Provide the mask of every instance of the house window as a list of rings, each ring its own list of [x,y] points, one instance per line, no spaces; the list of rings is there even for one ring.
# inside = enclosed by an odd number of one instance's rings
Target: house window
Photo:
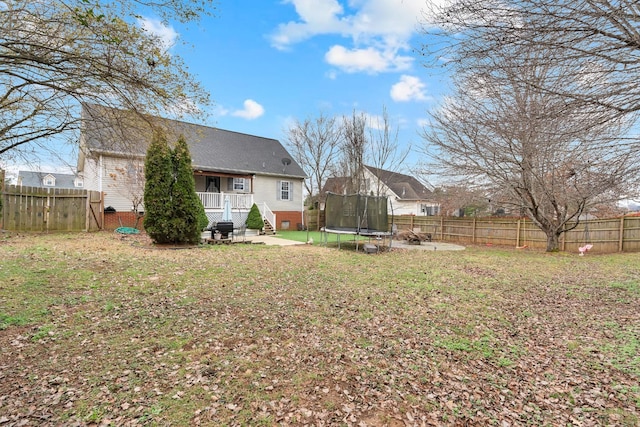
[[[228,191],[245,192],[246,190],[246,180],[243,178],[229,178],[227,187]]]
[[[82,186],[83,188],[83,180],[79,178],[76,178],[74,182],[75,187],[81,188]]]
[[[133,185],[136,186],[141,185],[144,181],[144,171],[143,166],[137,163],[130,161],[126,167],[126,172],[129,185]]]
[[[439,211],[439,207],[430,205],[422,204],[421,207],[421,213],[426,216],[433,216],[438,215]]]
[[[280,200],[293,201],[293,182],[289,181],[278,181],[277,194],[277,199]]]
[[[45,176],[47,177],[43,178],[43,186],[48,186],[52,187],[55,186],[55,178],[51,176]]]

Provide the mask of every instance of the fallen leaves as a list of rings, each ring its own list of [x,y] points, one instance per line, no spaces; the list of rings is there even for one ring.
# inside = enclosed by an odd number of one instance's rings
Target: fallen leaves
[[[579,266],[570,260],[533,252],[506,254],[489,248],[460,254],[410,252],[363,259],[359,254],[308,246],[288,248],[254,247],[248,245],[171,251],[145,250],[101,233],[62,240],[50,235],[52,249],[36,250],[44,238],[24,238],[2,247],[3,263],[18,263],[23,252],[35,254],[22,269],[47,270],[57,261],[61,282],[54,273],[30,291],[30,302],[23,298],[19,286],[0,289],[0,301],[15,313],[27,303],[41,311],[29,325],[11,325],[0,331],[0,426],[82,424],[306,425],[401,426],[444,425],[635,425],[640,417],[637,359],[640,291],[628,279],[640,273],[635,264],[614,256],[582,258]]]

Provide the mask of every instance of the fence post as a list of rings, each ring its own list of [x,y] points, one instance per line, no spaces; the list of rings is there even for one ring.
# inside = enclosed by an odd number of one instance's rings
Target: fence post
[[[444,239],[444,235],[443,231],[444,227],[444,217],[441,216],[440,227],[440,240],[443,241]]]
[[[473,219],[472,236],[472,243],[475,244],[476,242],[476,227],[477,219],[475,216]]]
[[[516,237],[516,247],[520,247],[520,227],[521,221],[519,218],[517,222]]]
[[[6,209],[6,205],[4,202],[4,197],[5,177],[5,173],[4,169],[0,169],[0,229],[1,231],[4,227],[4,212]]]
[[[623,252],[623,247],[624,229],[624,225],[625,217],[622,215],[620,219],[619,236],[618,252]]]

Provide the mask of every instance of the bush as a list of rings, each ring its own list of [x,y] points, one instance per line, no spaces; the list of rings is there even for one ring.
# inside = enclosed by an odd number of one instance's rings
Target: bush
[[[264,221],[257,205],[254,203],[251,208],[246,221],[247,228],[252,229],[256,229],[261,230],[264,226]]]
[[[201,208],[199,213],[198,218],[199,229],[202,231],[206,229],[209,225],[209,219],[206,214],[204,207],[204,206],[200,200],[199,199],[200,206]]]

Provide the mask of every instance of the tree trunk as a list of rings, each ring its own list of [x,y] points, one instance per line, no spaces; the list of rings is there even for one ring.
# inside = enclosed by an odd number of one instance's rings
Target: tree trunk
[[[560,233],[557,233],[553,231],[549,231],[551,232],[547,232],[547,244],[546,251],[549,252],[558,252],[559,250],[559,239]]]

